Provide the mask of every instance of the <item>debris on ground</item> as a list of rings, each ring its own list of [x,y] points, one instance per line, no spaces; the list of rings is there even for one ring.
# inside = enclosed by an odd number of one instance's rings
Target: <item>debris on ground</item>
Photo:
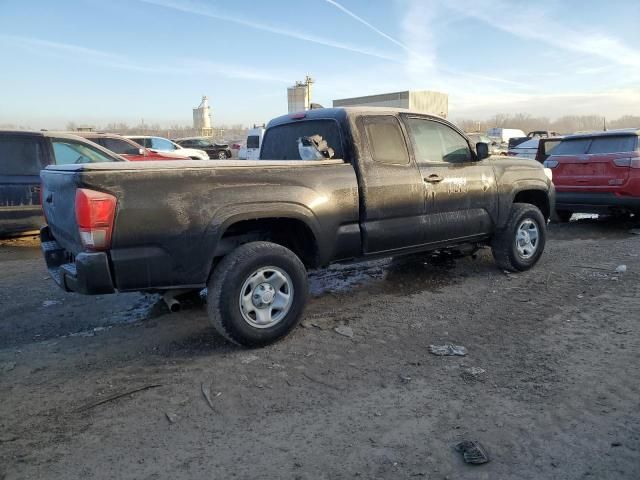
[[[46,308],[49,307],[56,305],[63,303],[62,302],[58,300],[46,300],[42,302],[42,306]]]
[[[208,404],[212,410],[216,411],[211,396],[211,385],[207,385],[204,383],[201,384],[201,389],[204,397]],[[220,395],[215,395],[218,396]]]
[[[477,465],[486,463],[490,461],[488,454],[482,445],[477,441],[465,440],[454,446],[455,450],[463,454],[464,462]]]
[[[615,270],[616,273],[625,273],[627,270],[627,266],[623,264],[621,265],[619,265]]]
[[[172,424],[176,422],[178,418],[178,417],[176,414],[168,412],[165,412],[166,417],[168,421]]]
[[[353,330],[352,328],[345,325],[340,325],[336,327],[335,326],[334,331],[337,333],[346,337],[353,338],[354,334]]]
[[[429,345],[429,349],[432,354],[439,356],[467,356],[467,349],[463,346],[448,344],[444,345]]]
[[[88,410],[96,407],[116,400],[129,395],[140,392],[155,388],[161,387],[161,384],[152,384],[130,390],[117,394],[113,395],[109,397],[96,402],[85,405],[76,409],[76,412],[80,412]]]
[[[464,368],[462,374],[463,378],[476,379],[485,373],[486,373],[486,370],[482,368],[478,367],[471,367],[467,368]]]
[[[256,355],[252,354],[247,354],[249,355],[245,355],[240,358],[240,362],[243,364],[249,364],[259,359],[260,358]]]
[[[403,375],[399,375],[399,378],[401,382],[407,384],[411,382],[412,381],[412,377]]]

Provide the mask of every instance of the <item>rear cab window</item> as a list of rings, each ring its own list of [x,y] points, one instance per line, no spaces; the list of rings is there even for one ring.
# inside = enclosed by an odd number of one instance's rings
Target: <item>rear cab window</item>
[[[323,138],[334,152],[333,159],[344,159],[344,153],[341,135],[338,123],[334,120],[330,119],[324,120],[306,120],[274,126],[267,129],[264,136],[260,155],[260,159],[273,160],[302,160],[298,146],[298,139],[304,137],[311,137],[318,135]]]
[[[43,146],[42,141],[39,137],[24,135],[0,135],[0,176],[37,176],[45,165],[43,163]]]

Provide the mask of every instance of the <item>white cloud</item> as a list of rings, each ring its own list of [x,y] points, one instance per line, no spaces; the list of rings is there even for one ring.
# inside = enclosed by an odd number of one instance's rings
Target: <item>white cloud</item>
[[[245,65],[236,65],[228,63],[221,64],[206,60],[190,58],[173,60],[173,66],[157,66],[150,64],[143,64],[125,56],[114,53],[76,45],[32,38],[0,34],[0,39],[19,47],[25,48],[38,54],[60,58],[71,58],[77,62],[81,62],[102,67],[144,73],[175,75],[182,75],[186,74],[197,75],[207,74],[242,80],[254,80],[277,83],[289,83],[281,71],[271,72],[264,69],[255,69]]]
[[[640,50],[626,45],[619,39],[595,30],[577,30],[555,20],[542,9],[539,2],[534,2],[534,6],[528,6],[522,3],[515,4],[501,0],[458,0],[445,2],[441,0],[444,6],[461,14],[481,20],[492,27],[509,33],[521,38],[535,40],[547,45],[566,51],[583,54],[593,55],[619,65],[640,68]],[[507,18],[499,12],[508,12]]]
[[[145,3],[172,9],[196,15],[230,22],[254,29],[270,33],[329,47],[369,56],[393,62],[399,62],[396,56],[391,55],[371,49],[336,41],[332,39],[313,35],[305,32],[296,31],[251,20],[245,18],[224,13],[214,10],[209,6],[198,3],[170,0],[138,0]]]

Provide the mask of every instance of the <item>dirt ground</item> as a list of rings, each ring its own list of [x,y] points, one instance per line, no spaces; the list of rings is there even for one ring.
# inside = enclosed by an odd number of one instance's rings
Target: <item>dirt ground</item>
[[[336,267],[310,274],[313,297],[301,326],[285,340],[261,350],[246,350],[227,344],[213,333],[202,306],[192,301],[181,313],[169,314],[157,296],[134,294],[88,297],[64,293],[49,279],[34,239],[9,240],[0,244],[0,480],[35,478],[81,479],[281,479],[421,478],[430,479],[639,479],[640,471],[640,236],[629,234],[629,223],[589,219],[564,225],[551,225],[545,256],[534,270],[516,275],[499,272],[487,250],[477,257],[442,263],[421,257]],[[479,440],[489,452],[492,462],[479,466],[466,465],[452,446],[464,439]],[[429,344],[461,344],[469,350],[466,357],[438,357],[429,353]],[[352,337],[334,331],[339,325],[351,328]],[[625,273],[616,273],[618,265],[626,265]]]

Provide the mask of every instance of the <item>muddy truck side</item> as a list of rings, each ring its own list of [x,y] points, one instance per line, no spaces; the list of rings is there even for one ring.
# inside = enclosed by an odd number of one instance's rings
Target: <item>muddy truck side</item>
[[[500,268],[516,271],[528,270],[539,260],[545,245],[547,220],[554,207],[554,189],[549,175],[537,161],[488,157],[488,144],[473,145],[460,129],[440,118],[395,109],[341,108],[313,110],[272,119],[265,133],[259,161],[189,161],[52,166],[42,172],[43,209],[49,225],[41,230],[42,249],[51,276],[63,289],[90,295],[129,291],[157,291],[168,297],[208,287],[207,313],[217,331],[231,341],[247,346],[262,346],[282,338],[299,323],[308,295],[307,270],[342,262],[436,250],[470,253],[489,245]]]

